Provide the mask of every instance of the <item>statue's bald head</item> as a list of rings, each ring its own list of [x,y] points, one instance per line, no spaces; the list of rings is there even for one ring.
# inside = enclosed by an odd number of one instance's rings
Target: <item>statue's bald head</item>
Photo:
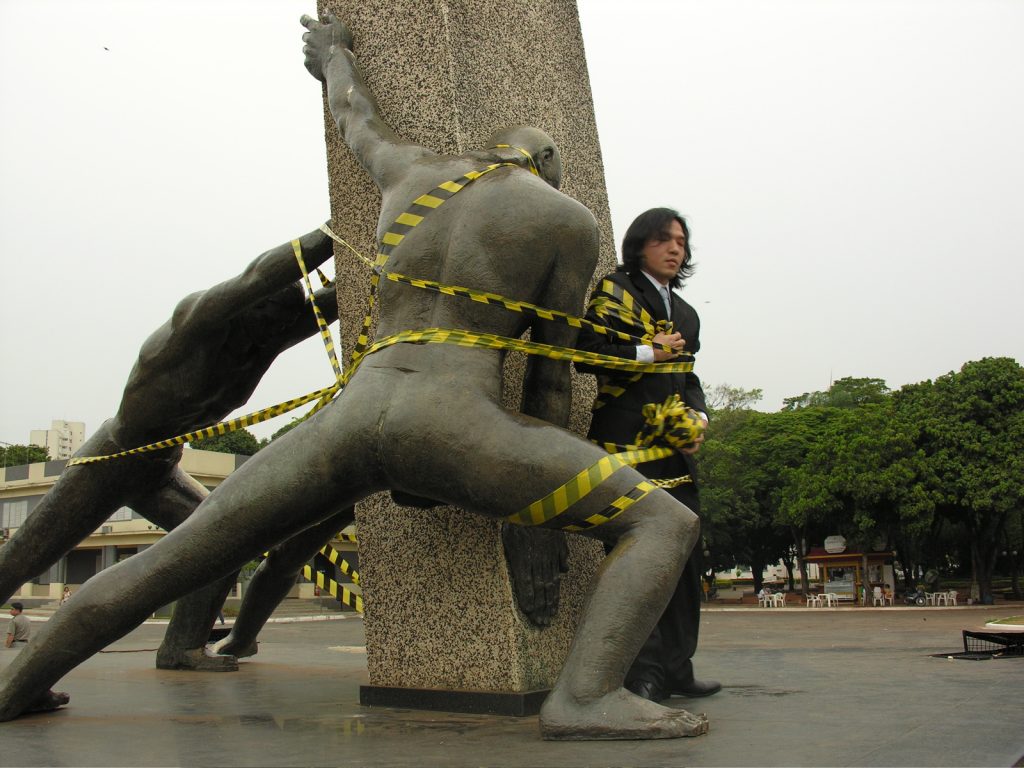
[[[526,151],[531,157],[540,177],[557,190],[560,186],[562,173],[560,153],[552,138],[542,130],[528,126],[516,126],[497,130],[489,139],[487,145],[490,148],[503,144]]]

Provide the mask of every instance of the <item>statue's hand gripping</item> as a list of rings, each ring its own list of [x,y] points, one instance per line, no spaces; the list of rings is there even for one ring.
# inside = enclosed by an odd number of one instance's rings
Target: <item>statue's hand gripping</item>
[[[564,574],[568,571],[568,544],[565,533],[561,531],[527,527],[505,523],[502,528],[503,545],[515,599],[520,609],[534,626],[549,626],[557,615],[560,599],[560,583]]]
[[[349,28],[332,14],[327,14],[325,23],[306,15],[301,16],[300,22],[307,30],[301,37],[305,44],[303,51],[305,57],[304,66],[317,79],[322,82],[326,81],[325,69],[331,58],[340,51],[346,49],[351,50],[353,37]]]

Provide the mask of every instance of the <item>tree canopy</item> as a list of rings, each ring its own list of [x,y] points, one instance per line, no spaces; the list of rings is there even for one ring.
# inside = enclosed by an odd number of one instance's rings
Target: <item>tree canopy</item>
[[[196,449],[252,456],[261,448],[260,443],[254,435],[246,429],[240,429],[232,432],[228,432],[223,435],[218,435],[193,442],[192,447]]]
[[[715,567],[720,570],[738,563],[751,565],[758,583],[763,565],[802,558],[811,543],[822,541],[825,535],[838,532],[860,548],[895,548],[908,584],[926,568],[969,567],[981,600],[990,600],[993,570],[1000,557],[1008,564],[1018,585],[1024,540],[1018,548],[1024,492],[1024,369],[1011,358],[984,358],[941,377],[891,391],[880,378],[843,378],[826,390],[787,398],[781,411],[766,414],[748,409],[755,400],[727,385],[709,388],[718,407],[699,457],[705,538]]]
[[[0,466],[4,467],[49,461],[50,457],[46,448],[34,445],[11,444],[13,445],[0,445]]]

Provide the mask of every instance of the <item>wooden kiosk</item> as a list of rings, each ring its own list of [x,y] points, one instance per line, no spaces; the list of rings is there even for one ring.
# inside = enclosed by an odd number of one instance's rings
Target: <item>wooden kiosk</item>
[[[895,553],[891,551],[881,551],[863,552],[845,550],[838,552],[829,552],[826,548],[812,547],[804,559],[806,563],[816,563],[822,570],[822,583],[824,591],[836,595],[839,601],[846,601],[856,605],[870,605],[874,587],[879,586],[891,595],[894,591],[894,581],[893,561]]]

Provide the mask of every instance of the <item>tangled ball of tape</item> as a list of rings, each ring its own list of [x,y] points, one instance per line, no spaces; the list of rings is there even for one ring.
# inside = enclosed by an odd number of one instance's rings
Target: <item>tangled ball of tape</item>
[[[636,445],[644,447],[652,446],[656,444],[665,444],[677,450],[684,449],[693,445],[703,433],[705,428],[704,420],[692,409],[687,407],[675,393],[660,404],[650,403],[644,406],[642,410],[644,425],[636,438]]]

